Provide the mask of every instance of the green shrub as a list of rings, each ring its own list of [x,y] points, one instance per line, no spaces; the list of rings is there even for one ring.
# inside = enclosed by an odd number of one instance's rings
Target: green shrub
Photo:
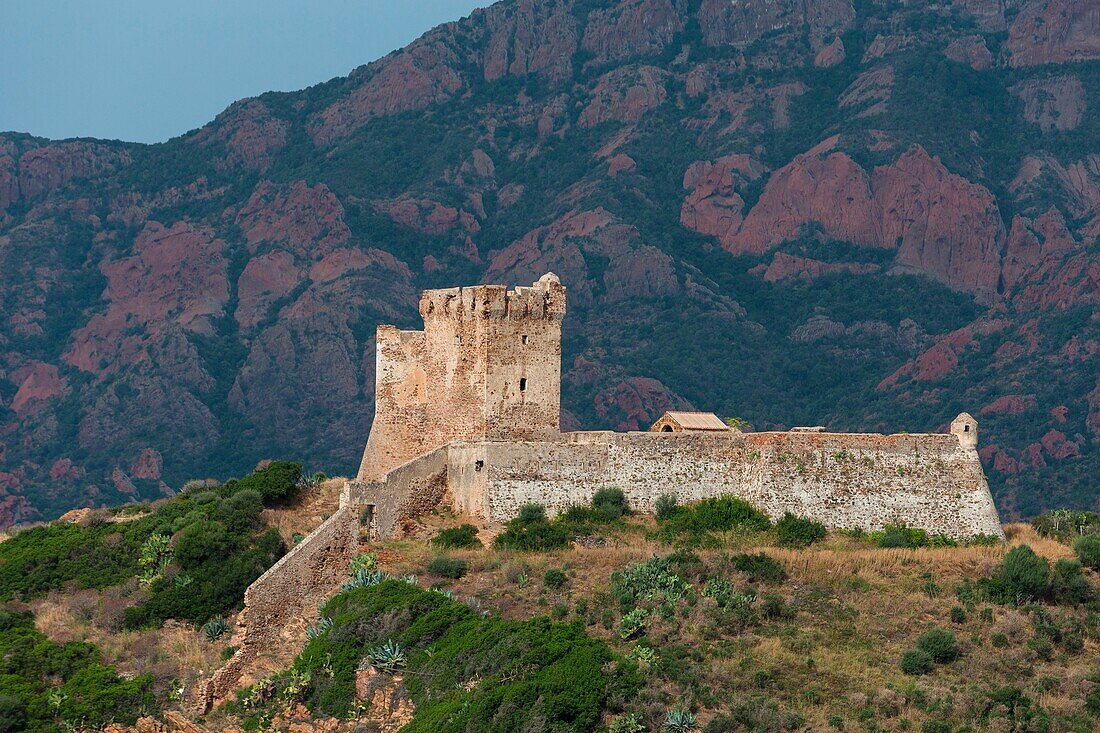
[[[551,568],[544,573],[544,584],[548,589],[555,590],[561,589],[566,585],[567,579],[565,574],[561,569]]]
[[[1100,534],[1094,534],[1081,535],[1075,539],[1073,544],[1073,548],[1081,564],[1092,569],[1100,571]]]
[[[258,492],[263,498],[263,502],[268,505],[283,503],[295,497],[303,484],[302,464],[290,461],[274,461],[265,467],[239,480],[230,488],[234,493],[246,490]]]
[[[453,579],[457,579],[463,577],[468,572],[468,566],[466,561],[460,558],[454,558],[447,556],[441,555],[433,558],[428,564],[426,568],[427,572],[444,578]]]
[[[1041,536],[1054,538],[1068,544],[1077,537],[1093,532],[1100,532],[1100,515],[1094,512],[1064,509],[1057,509],[1039,515],[1032,520],[1032,525]]]
[[[927,653],[935,663],[948,663],[955,660],[959,656],[959,652],[954,634],[944,629],[935,628],[921,635],[916,642],[918,649]]]
[[[746,574],[750,582],[757,583],[777,583],[785,581],[788,577],[782,564],[767,554],[762,552],[753,554],[740,553],[732,556],[733,565],[736,570]]]
[[[98,648],[86,642],[54,643],[36,629],[32,614],[0,611],[0,716],[0,730],[59,731],[58,721],[89,729],[101,728],[112,721],[132,726],[140,714],[155,712],[151,675],[145,674],[129,679],[120,678],[113,667],[102,664]]]
[[[723,496],[715,498],[704,499],[690,509],[704,530],[722,531],[740,528],[756,531],[764,531],[770,528],[771,523],[767,515],[758,510],[745,500],[731,496]]]
[[[995,632],[990,635],[990,642],[993,647],[998,648],[1003,648],[1008,646],[1009,642],[1008,637],[1003,633],[999,632]]]
[[[593,508],[611,520],[616,520],[629,513],[630,508],[624,493],[620,488],[609,487],[598,490],[594,495],[591,502]]]
[[[983,579],[980,585],[993,602],[1005,604],[1020,604],[1043,598],[1047,595],[1050,583],[1050,572],[1048,563],[1044,558],[1040,557],[1027,545],[1020,545],[1009,551],[990,578]]]
[[[806,547],[826,537],[827,533],[825,526],[821,523],[806,519],[787,512],[775,525],[777,540],[780,545],[788,547]]]
[[[465,548],[480,547],[482,543],[478,537],[478,530],[474,525],[464,524],[460,526],[442,529],[430,542],[434,545],[445,548]]]
[[[748,531],[765,531],[772,525],[768,516],[743,499],[727,495],[714,498],[705,499],[695,504],[681,508],[670,515],[660,522],[659,535],[664,541],[671,541],[677,538],[685,538],[697,542],[702,541],[709,533],[735,530]]]
[[[922,724],[921,733],[952,733],[952,727],[950,723],[938,720],[927,720]]]
[[[950,610],[950,618],[952,623],[959,624],[965,623],[967,616],[966,610],[960,606],[953,606]]]
[[[871,537],[880,548],[904,548],[913,549],[932,546],[950,546],[957,543],[941,536],[930,536],[925,530],[917,528],[911,528],[904,525],[886,525],[882,531],[871,533]]]
[[[373,586],[341,593],[325,604],[321,612],[334,621],[330,632],[310,641],[291,668],[310,677],[303,702],[315,715],[344,716],[355,706],[355,671],[368,652],[392,640],[406,656],[406,687],[415,704],[416,714],[403,730],[407,733],[457,733],[461,731],[595,730],[612,697],[631,696],[641,682],[633,665],[617,666],[606,644],[587,635],[581,623],[557,624],[543,617],[520,622],[481,616],[464,604],[394,579]],[[492,683],[467,685],[474,676]]]
[[[659,496],[655,503],[655,514],[658,521],[663,521],[673,516],[680,508],[676,494],[667,493]]]
[[[1075,559],[1061,558],[1055,562],[1051,576],[1048,596],[1051,601],[1058,604],[1078,605],[1090,602],[1095,595],[1092,587],[1083,574],[1081,562]]]
[[[930,654],[920,649],[915,649],[906,652],[901,656],[900,667],[903,673],[914,676],[919,676],[929,673],[933,668],[934,662]]]
[[[570,533],[567,527],[561,524],[547,521],[544,507],[537,504],[528,504],[521,508],[519,515],[508,523],[505,530],[495,539],[494,544],[503,549],[537,552],[563,548],[571,543]]]
[[[522,506],[515,520],[523,524],[528,524],[542,522],[547,520],[545,508],[542,504],[530,503]]]

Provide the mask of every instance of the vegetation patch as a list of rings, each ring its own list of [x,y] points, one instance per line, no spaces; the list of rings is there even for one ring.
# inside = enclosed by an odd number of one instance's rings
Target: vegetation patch
[[[138,716],[153,711],[152,676],[145,674],[128,679],[121,678],[114,668],[103,664],[96,646],[84,642],[54,643],[35,628],[33,614],[0,610],[0,731],[56,732],[99,728],[111,722],[133,724]]]

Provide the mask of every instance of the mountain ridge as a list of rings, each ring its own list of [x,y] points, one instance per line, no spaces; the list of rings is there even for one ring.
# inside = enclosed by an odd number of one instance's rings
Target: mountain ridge
[[[1100,164],[1095,108],[1100,95],[1100,10],[1088,3],[967,1],[942,5],[831,1],[821,4],[640,1],[622,2],[503,2],[434,29],[406,48],[301,92],[275,92],[236,102],[202,128],[159,145],[80,140],[49,142],[23,134],[0,133],[0,249],[7,284],[0,331],[3,464],[0,468],[0,525],[52,516],[69,507],[159,496],[200,473],[242,474],[263,456],[294,455],[338,471],[352,466],[365,440],[371,409],[374,325],[413,323],[418,289],[490,280],[524,283],[552,268],[571,289],[565,360],[565,426],[641,428],[665,409],[690,405],[748,418],[760,428],[823,421],[842,429],[929,430],[968,408],[983,421],[983,459],[1005,516],[1028,515],[1055,504],[1096,505],[1090,484],[1100,437],[1100,328],[1094,315],[1100,283]]]

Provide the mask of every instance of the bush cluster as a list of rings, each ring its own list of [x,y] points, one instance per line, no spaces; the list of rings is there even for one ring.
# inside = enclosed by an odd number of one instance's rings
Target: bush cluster
[[[567,547],[571,542],[570,530],[562,522],[550,522],[546,517],[545,508],[537,504],[529,504],[522,507],[518,516],[508,523],[504,532],[497,536],[494,543],[498,548],[523,551],[540,552]]]
[[[788,547],[806,547],[825,538],[827,534],[825,526],[821,523],[800,517],[788,512],[775,524],[776,537],[779,544]]]
[[[777,583],[785,581],[788,576],[782,564],[767,554],[762,552],[753,554],[743,553],[735,554],[730,558],[735,569],[747,575],[750,582],[755,583]]]
[[[745,500],[727,495],[705,499],[692,505],[673,508],[664,519],[659,519],[658,536],[665,541],[673,541],[679,539],[695,542],[705,541],[709,533],[736,530],[755,532],[766,531],[771,527],[771,522],[767,515],[757,509]]]
[[[432,559],[428,564],[426,568],[427,572],[448,579],[457,579],[463,577],[468,572],[468,566],[466,561],[460,558],[454,558],[443,555],[439,555]]]
[[[31,529],[0,544],[0,601],[19,595],[27,599],[71,582],[83,588],[106,588],[138,577],[144,589],[141,601],[126,611],[125,623],[129,628],[161,624],[168,618],[187,620],[199,625],[216,616],[231,612],[243,599],[244,590],[286,551],[277,530],[266,528],[261,517],[265,499],[260,487],[279,485],[300,472],[300,465],[279,461],[239,481],[232,481],[221,487],[185,492],[138,519],[123,523],[103,523],[86,526],[59,523]]]
[[[480,547],[482,543],[478,537],[478,530],[474,525],[464,524],[460,526],[442,529],[430,542],[435,545],[444,548],[467,548]]]
[[[291,672],[308,680],[301,696],[314,715],[344,716],[355,704],[355,674],[362,660],[387,642],[402,650],[408,673],[404,682],[416,706],[416,715],[403,730],[413,733],[444,733],[471,730],[500,731],[529,730],[594,730],[611,698],[632,692],[641,683],[634,665],[615,665],[611,652],[602,641],[589,637],[580,624],[556,624],[543,617],[520,622],[481,616],[467,606],[442,595],[398,580],[387,580],[373,586],[340,593],[323,606],[323,615],[333,621],[329,632],[313,638],[295,662]]]
[[[869,537],[878,546],[882,548],[898,548],[915,549],[925,547],[950,547],[958,545],[956,541],[944,535],[930,535],[923,529],[908,527],[904,525],[886,525],[883,530],[869,533]]]
[[[1090,602],[1096,594],[1083,574],[1081,562],[1077,560],[1059,559],[1052,568],[1046,559],[1037,555],[1028,545],[1020,545],[1009,551],[990,577],[981,579],[978,584],[978,594],[994,603],[1012,605],[1024,605],[1038,601],[1046,601],[1057,604],[1080,604]]]
[[[916,676],[927,674],[932,670],[935,664],[945,664],[954,661],[960,654],[954,634],[944,629],[935,628],[923,634],[917,640],[915,649],[904,652],[900,661],[901,670],[906,674]]]
[[[141,713],[154,710],[151,675],[140,675],[131,679],[122,679],[114,668],[103,664],[98,648],[86,642],[54,643],[35,628],[33,614],[17,613],[0,609],[0,731],[58,731],[77,728],[99,728],[111,722],[133,724]]]

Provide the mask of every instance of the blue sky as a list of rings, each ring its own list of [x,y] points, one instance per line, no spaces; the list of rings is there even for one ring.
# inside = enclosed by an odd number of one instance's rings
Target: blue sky
[[[94,137],[146,142],[162,141],[203,125],[234,100],[272,90],[295,90],[348,73],[352,69],[403,46],[437,24],[467,16],[473,8],[490,4],[489,0],[0,0],[0,131],[20,131],[51,138]]]

